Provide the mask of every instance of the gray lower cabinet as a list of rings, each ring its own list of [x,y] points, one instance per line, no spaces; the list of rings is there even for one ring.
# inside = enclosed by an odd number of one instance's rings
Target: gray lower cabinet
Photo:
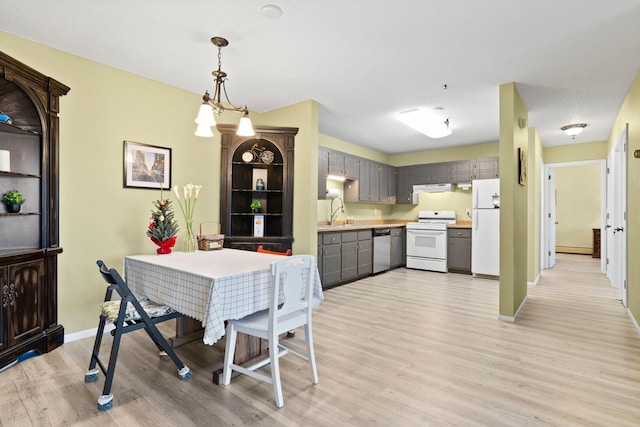
[[[369,276],[372,272],[373,259],[372,244],[372,233],[370,228],[366,230],[318,233],[318,266],[323,288],[325,289],[363,277]]]
[[[373,248],[372,231],[368,229],[364,230],[358,231],[358,251],[357,274],[358,277],[364,277],[373,273]]]
[[[449,272],[454,272],[458,273],[471,274],[471,228],[449,228],[447,232],[448,241],[447,262],[447,267]]]
[[[349,281],[354,279],[358,276],[357,272],[358,264],[358,252],[357,231],[351,232],[343,232],[341,238],[341,258],[342,264],[341,277],[341,281]]]
[[[320,233],[318,241],[322,242],[320,259],[322,260],[317,264],[323,268],[319,271],[321,278],[323,288],[327,288],[339,283],[341,280],[341,271],[342,267],[341,258],[341,233],[337,232],[333,232],[329,233]]]
[[[391,254],[390,267],[395,268],[403,266],[405,263],[405,227],[399,227],[395,228],[391,228]]]

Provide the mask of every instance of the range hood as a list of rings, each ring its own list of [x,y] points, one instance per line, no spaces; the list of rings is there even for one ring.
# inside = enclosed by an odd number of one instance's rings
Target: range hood
[[[452,191],[452,184],[448,183],[444,184],[431,184],[413,185],[413,193],[434,192],[441,192]]]

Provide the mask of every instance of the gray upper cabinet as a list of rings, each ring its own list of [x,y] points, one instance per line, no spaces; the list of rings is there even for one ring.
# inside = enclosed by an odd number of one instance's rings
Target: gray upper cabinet
[[[490,179],[499,177],[499,162],[498,158],[484,158],[480,159],[474,160],[474,179]]]
[[[318,149],[318,199],[326,199],[327,190],[326,187],[326,181],[329,169],[329,159],[328,155],[329,151],[327,148],[319,146]]]
[[[387,186],[388,190],[387,203],[391,204],[395,204],[397,200],[397,180],[398,172],[397,168],[391,166],[387,166],[388,185]]]
[[[413,185],[425,184],[469,183],[473,180],[480,179],[489,179],[499,177],[499,161],[497,157],[396,167],[323,147],[318,148],[318,199],[326,199],[326,179],[329,174],[344,176],[347,180],[344,185],[344,200],[349,203],[360,202],[394,204],[413,204]]]
[[[328,150],[328,173],[331,175],[344,176],[345,170],[345,154],[334,150]]]
[[[451,183],[470,183],[473,178],[474,163],[470,161],[459,161],[450,163],[451,177]]]
[[[397,169],[398,173],[397,175],[396,188],[396,204],[412,204],[412,196],[414,181],[414,166],[404,166]]]
[[[350,179],[358,179],[359,175],[359,158],[345,153],[344,160],[344,174],[345,178]]]

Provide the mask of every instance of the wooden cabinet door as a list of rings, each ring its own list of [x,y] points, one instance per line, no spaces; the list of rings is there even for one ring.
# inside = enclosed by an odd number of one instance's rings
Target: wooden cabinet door
[[[345,156],[343,153],[333,150],[328,150],[328,171],[330,175],[344,176],[345,166]]]
[[[341,279],[341,251],[340,253],[341,245],[339,244],[333,244],[329,245],[323,245],[322,250],[322,258],[321,262],[322,266],[322,284],[324,290],[329,286],[339,283]]]
[[[389,195],[388,188],[388,171],[389,167],[384,164],[379,164],[377,169],[378,173],[377,185],[378,183],[378,201],[385,203],[387,203]]]
[[[453,162],[451,167],[452,169],[452,183],[469,183],[473,180],[474,163],[471,161],[459,161],[457,162]]]
[[[342,276],[342,281],[347,281],[353,279],[357,277],[357,248],[358,244],[357,241],[342,243],[341,248]]]
[[[408,204],[412,203],[413,179],[412,181],[411,172],[412,166],[406,166],[398,168],[397,185],[397,191],[396,204]]]
[[[380,165],[376,162],[369,162],[369,201],[374,202],[378,202],[380,199],[380,184],[379,180],[380,174]]]
[[[387,202],[391,204],[395,204],[397,200],[397,168],[390,166],[387,167],[388,185],[387,184],[388,191]]]
[[[357,157],[345,154],[344,159],[344,176],[349,179],[358,179],[359,175],[359,160]]]
[[[399,267],[405,264],[405,235],[404,228],[391,228],[391,260],[390,264],[391,268]]]
[[[471,273],[471,229],[448,229],[448,245],[447,262],[448,270],[454,272]]]
[[[358,277],[362,277],[370,275],[373,270],[373,244],[371,230],[358,231],[358,248],[357,273]]]
[[[8,283],[3,286],[3,309],[7,311],[9,331],[8,341],[10,345],[14,345],[44,330],[44,308],[43,294],[44,272],[44,261],[38,260],[8,266]]]
[[[9,345],[8,339],[9,335],[7,314],[8,312],[8,293],[9,289],[8,272],[6,267],[0,267],[0,351],[8,347]]]
[[[328,150],[323,147],[319,147],[318,150],[318,199],[326,199],[326,181],[328,173]]]
[[[370,193],[370,178],[371,162],[364,159],[360,159],[358,191],[358,200],[360,201],[367,202],[371,200]]]
[[[485,158],[476,160],[474,166],[474,179],[489,179],[498,178],[498,158]]]

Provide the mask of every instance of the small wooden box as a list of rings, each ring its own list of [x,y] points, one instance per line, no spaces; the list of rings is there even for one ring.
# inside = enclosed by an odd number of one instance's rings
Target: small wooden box
[[[209,224],[217,224],[217,234],[203,234],[203,223],[200,224],[200,235],[197,236],[198,245],[198,249],[203,251],[218,250],[223,248],[224,238],[224,234],[219,234],[220,230],[220,224],[211,222]]]

